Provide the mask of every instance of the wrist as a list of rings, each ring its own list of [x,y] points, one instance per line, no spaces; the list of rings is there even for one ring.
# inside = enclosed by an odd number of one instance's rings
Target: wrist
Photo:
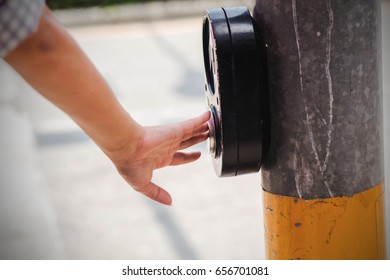
[[[122,124],[117,123],[110,134],[104,142],[99,146],[108,157],[115,163],[121,161],[135,153],[141,144],[143,140],[144,136],[144,129],[141,125],[136,122],[126,113],[127,117],[127,121]]]

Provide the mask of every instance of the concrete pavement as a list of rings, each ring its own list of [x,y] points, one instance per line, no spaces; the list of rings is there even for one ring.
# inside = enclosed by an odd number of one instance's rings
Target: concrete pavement
[[[264,259],[264,252],[260,176],[256,174],[233,178],[216,179],[208,155],[203,144],[196,147],[203,152],[202,158],[194,164],[160,170],[154,175],[154,182],[164,186],[174,197],[173,207],[164,207],[148,200],[136,193],[125,183],[102,153],[67,116],[37,94],[6,65],[0,61],[0,235],[0,258],[5,259],[233,259]],[[160,21],[77,27],[72,27],[70,31],[104,76],[125,108],[142,124],[150,125],[174,122],[199,114],[205,110],[203,91],[203,74],[201,50],[201,18],[191,18]],[[384,65],[385,143],[389,143],[389,92],[390,38],[388,33],[383,32]],[[385,30],[390,27],[390,1],[384,3],[382,16]],[[389,162],[389,145],[385,144],[387,162]],[[389,213],[389,194],[387,190],[387,208]],[[387,225],[390,225],[390,215],[387,215]]]
[[[169,1],[157,1],[136,3],[130,4],[114,5],[106,7],[95,7],[66,10],[61,10],[55,11],[56,16],[61,22],[67,26],[75,26],[97,24],[117,23],[122,22],[151,21],[173,18],[198,17],[202,15],[205,9],[210,8],[224,6],[241,6],[253,7],[256,0],[188,0],[184,1],[180,0],[171,0]]]

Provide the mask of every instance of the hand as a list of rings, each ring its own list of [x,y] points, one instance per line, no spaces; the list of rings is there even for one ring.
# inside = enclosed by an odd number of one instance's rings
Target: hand
[[[138,145],[132,152],[125,152],[116,159],[112,159],[119,172],[126,181],[137,191],[154,200],[166,205],[172,205],[172,199],[169,193],[151,181],[154,170],[162,167],[179,165],[195,161],[200,157],[201,152],[193,152],[187,153],[180,151],[207,140],[209,134],[208,129],[207,122],[211,114],[207,112],[196,118],[172,125],[148,127],[144,127],[142,135]]]

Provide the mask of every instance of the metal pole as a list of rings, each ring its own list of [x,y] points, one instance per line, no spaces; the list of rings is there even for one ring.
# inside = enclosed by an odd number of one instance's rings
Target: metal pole
[[[301,0],[257,0],[254,12],[255,22],[263,32],[268,49],[271,120],[271,147],[262,167],[262,184],[264,191],[264,204],[266,256],[270,259],[385,259],[384,207],[383,128],[382,106],[380,0],[345,1],[323,0],[319,1]]]

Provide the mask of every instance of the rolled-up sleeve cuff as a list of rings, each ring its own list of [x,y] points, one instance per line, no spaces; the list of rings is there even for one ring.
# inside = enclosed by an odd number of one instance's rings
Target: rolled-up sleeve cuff
[[[43,10],[45,4],[45,0],[0,0],[0,57],[5,57],[9,52],[20,44],[24,40],[37,30]]]

